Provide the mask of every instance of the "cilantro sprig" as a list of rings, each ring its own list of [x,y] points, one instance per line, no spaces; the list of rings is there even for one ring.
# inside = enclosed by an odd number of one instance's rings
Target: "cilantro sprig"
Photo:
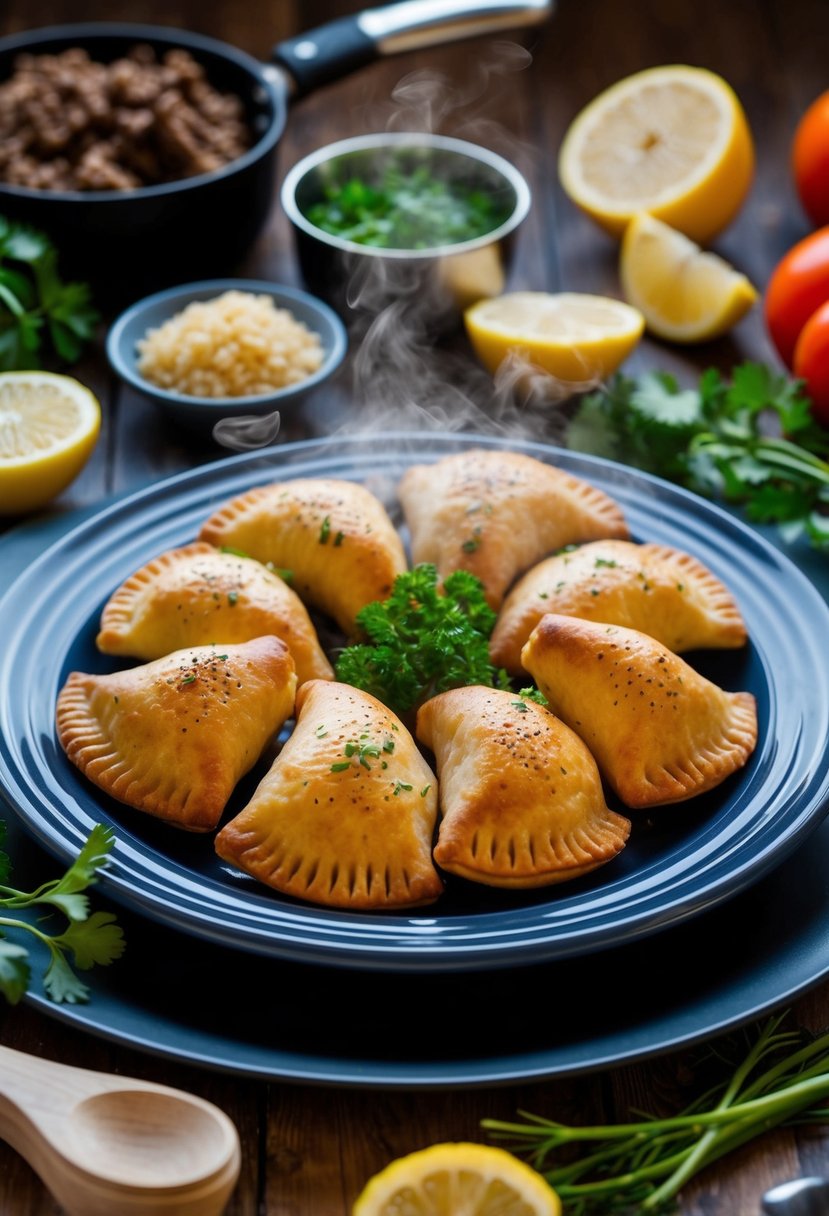
[[[86,890],[95,883],[98,872],[106,862],[114,842],[112,830],[96,824],[75,860],[60,878],[43,883],[32,892],[22,892],[8,885],[11,867],[7,853],[0,851],[0,991],[11,1004],[17,1003],[28,989],[31,975],[28,949],[13,938],[29,933],[49,951],[49,962],[43,977],[45,992],[55,1002],[77,1003],[88,1000],[89,990],[72,969],[87,970],[96,964],[105,966],[121,956],[125,946],[122,930],[111,913],[99,911],[91,912]],[[49,933],[42,925],[8,913],[28,910],[58,911],[68,923],[61,933]],[[5,824],[0,819],[0,845],[5,840]]]
[[[40,367],[40,354],[45,345],[64,362],[73,363],[80,357],[84,346],[93,336],[100,316],[91,304],[89,285],[78,282],[64,282],[59,275],[57,250],[45,233],[0,217],[0,371],[33,369]]]
[[[617,374],[606,387],[584,397],[570,425],[566,439],[569,447],[615,459],[674,481],[701,494],[743,505],[749,520],[779,525],[788,540],[802,534],[817,548],[829,550],[829,433],[815,422],[801,383],[760,364],[747,362],[735,368],[730,382],[713,368],[703,373],[696,388],[681,388],[670,374],[653,371],[634,379]]]
[[[404,714],[437,693],[472,683],[509,689],[507,674],[496,670],[490,662],[488,641],[497,616],[486,602],[481,581],[467,571],[456,571],[448,576],[440,589],[436,566],[424,563],[398,576],[388,599],[367,605],[356,618],[368,641],[345,648],[336,664],[337,680],[357,686],[377,697],[397,714]]]

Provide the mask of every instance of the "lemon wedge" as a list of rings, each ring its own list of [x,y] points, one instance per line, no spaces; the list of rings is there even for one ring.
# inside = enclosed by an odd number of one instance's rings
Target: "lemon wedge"
[[[0,514],[20,514],[43,507],[69,485],[80,472],[91,454],[100,431],[101,417],[100,405],[92,393],[77,381],[67,376],[37,371],[0,373]]]
[[[704,251],[682,234],[644,213],[630,223],[622,242],[620,268],[623,291],[626,299],[643,313],[649,331],[662,338],[681,343],[693,343],[712,339],[726,332],[741,319],[757,299],[757,292],[747,278],[719,256]]]
[[[502,1149],[471,1143],[447,1143],[437,1145],[396,1160],[370,1180],[354,1205],[351,1216],[398,1216],[402,1213],[416,1213],[420,1216],[560,1216],[561,1205],[557,1195],[538,1173]]]
[[[730,86],[718,74],[681,64],[648,69],[624,79],[597,96],[575,119],[566,133],[559,153],[559,176],[564,191],[586,213],[613,235],[619,237],[634,214],[644,210],[704,244],[731,222],[748,194],[754,171],[753,141],[743,108]]]
[[[618,367],[637,344],[643,332],[644,320],[639,312],[620,301],[606,297],[573,293],[515,292],[480,301],[465,311],[464,320],[470,341],[484,366],[494,375],[509,355],[568,383],[581,384],[603,379]]]

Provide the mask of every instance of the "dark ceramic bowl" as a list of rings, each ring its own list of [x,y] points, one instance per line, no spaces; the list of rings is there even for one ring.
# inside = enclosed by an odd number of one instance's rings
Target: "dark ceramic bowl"
[[[123,312],[109,331],[105,347],[111,366],[124,381],[148,398],[164,413],[178,423],[193,428],[212,430],[220,420],[259,417],[295,405],[332,375],[343,360],[347,347],[346,331],[338,316],[325,303],[302,291],[266,282],[240,279],[217,279],[174,287],[142,299]],[[289,310],[295,318],[319,335],[323,350],[323,362],[317,371],[300,382],[260,395],[213,398],[195,397],[159,387],[143,377],[137,369],[137,343],[152,329],[157,328],[193,302],[211,300],[229,289],[270,295],[276,306]]]

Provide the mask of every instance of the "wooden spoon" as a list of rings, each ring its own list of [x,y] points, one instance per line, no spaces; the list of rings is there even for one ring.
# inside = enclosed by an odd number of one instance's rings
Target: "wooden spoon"
[[[240,1174],[240,1147],[235,1125],[220,1109],[193,1095],[160,1085],[45,1061],[0,1045],[0,1135],[28,1161],[69,1216],[220,1216]]]

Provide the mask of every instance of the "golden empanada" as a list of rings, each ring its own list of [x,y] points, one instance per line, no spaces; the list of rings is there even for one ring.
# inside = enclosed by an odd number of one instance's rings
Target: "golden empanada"
[[[433,465],[412,466],[400,481],[399,494],[410,531],[414,563],[434,563],[442,579],[457,569],[468,570],[482,581],[490,607],[498,609],[512,580],[546,555],[570,543],[608,537],[627,537],[628,530],[620,507],[604,493],[576,477],[523,454],[490,450],[472,450],[441,459]]]
[[[514,694],[479,686],[467,686],[440,694],[424,704],[417,715],[417,737],[436,753],[441,819],[434,859],[445,870],[486,885],[509,888],[540,887],[578,877],[614,858],[624,846],[631,828],[628,820],[607,808],[596,763],[581,739],[549,711]]]
[[[684,800],[714,787],[745,764],[756,744],[757,722],[754,696],[745,692],[728,693],[699,674],[682,659],[644,633],[618,626],[550,614],[542,618],[522,651],[522,662],[549,701],[550,709],[578,733],[595,756],[601,772],[623,802],[631,808],[650,807]]]
[[[97,645],[102,652],[151,660],[187,646],[241,642],[268,635],[277,636],[287,644],[295,663],[298,683],[313,678],[333,678],[333,671],[317,639],[316,631],[301,600],[282,579],[255,560],[220,551],[205,543],[194,543],[162,554],[137,571],[113,594],[103,611]]]
[[[277,890],[315,903],[357,910],[416,907],[436,900],[443,887],[431,859],[432,836],[437,812],[437,781],[402,723],[374,697],[346,684],[313,680],[302,687],[297,695],[297,726],[248,804],[215,838],[219,856]]]
[[[201,528],[200,539],[214,545],[234,547],[263,562],[292,571],[291,585],[302,600],[333,617],[347,635],[354,631],[356,613],[368,603],[387,598],[396,576],[407,568],[403,545],[381,502],[361,484],[347,481],[309,478],[257,487],[223,505]]]
[[[196,832],[214,828],[237,782],[256,762],[267,743],[293,712],[296,684],[294,664],[287,646],[275,637],[263,637],[242,644],[184,649],[144,665],[104,676],[72,672],[57,699],[57,737],[70,760],[104,792],[137,809]]]
[[[550,612],[634,628],[655,638],[676,653],[700,647],[724,648],[739,647],[746,642],[746,629],[736,602],[721,581],[693,556],[660,544],[637,544],[619,539],[593,542],[546,559],[523,576],[507,596],[490,640],[492,662],[517,675],[521,669],[521,649],[540,618]]]

